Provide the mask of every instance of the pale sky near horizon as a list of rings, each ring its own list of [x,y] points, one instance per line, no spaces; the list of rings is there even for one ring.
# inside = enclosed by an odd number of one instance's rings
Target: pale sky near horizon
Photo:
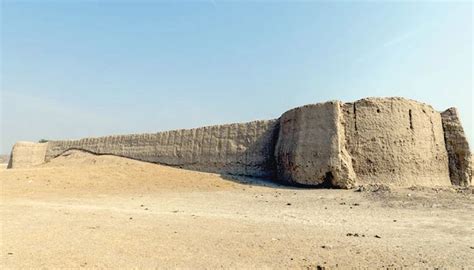
[[[452,106],[458,108],[472,148],[474,143],[472,106],[473,102],[472,2],[319,2],[239,2],[203,1],[198,2],[132,1],[17,1],[3,0],[1,6],[1,123],[0,154],[9,153],[14,142],[20,140],[63,139],[120,134],[150,132],[279,117],[283,112],[296,106],[330,100],[352,101],[369,96],[401,96],[428,103],[440,111]]]

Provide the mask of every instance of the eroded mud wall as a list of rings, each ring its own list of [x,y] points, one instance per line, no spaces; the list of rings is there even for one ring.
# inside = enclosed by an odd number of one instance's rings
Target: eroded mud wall
[[[26,168],[40,164],[45,163],[45,156],[48,143],[19,142],[17,142],[12,149],[10,160],[7,168]]]
[[[440,113],[434,110],[431,106],[414,101],[400,98],[372,98],[357,101],[353,103],[343,104],[346,144],[346,148],[352,158],[352,165],[359,184],[380,183],[398,186],[422,185],[427,186],[443,185],[445,186],[450,184],[447,153],[445,143]]]
[[[444,131],[445,142],[449,160],[449,168],[451,181],[453,185],[468,186],[472,183],[472,162],[471,160],[472,156],[470,151],[468,142],[466,137],[456,108],[450,108],[441,113]]]
[[[472,178],[471,154],[457,112],[451,108],[442,115],[427,104],[401,98],[368,98],[351,103],[344,103],[337,101],[302,106],[285,112],[279,119],[274,120],[213,126],[184,130],[178,130],[149,134],[112,136],[63,141],[51,141],[47,144],[17,143],[13,149],[10,167],[16,168],[32,166],[49,160],[70,149],[77,149],[98,154],[107,154],[201,171],[275,178],[287,183],[317,186],[331,186],[345,188],[360,184],[386,184],[396,186],[429,186],[468,185]]]
[[[277,174],[279,179],[284,182],[297,184],[330,187],[350,188],[355,182],[355,176],[352,169],[351,160],[345,149],[344,127],[341,123],[343,116],[341,112],[341,103],[337,101],[308,105],[296,108],[286,112],[280,117],[280,129],[275,154],[277,166]]]
[[[110,154],[145,161],[175,166],[202,171],[244,175],[260,177],[272,177],[274,171],[274,148],[278,126],[278,120],[268,120],[245,123],[211,126],[185,130],[178,130],[148,134],[113,136],[65,141],[50,141],[46,154],[46,161],[59,155],[69,149],[78,149],[87,151],[97,154]]]

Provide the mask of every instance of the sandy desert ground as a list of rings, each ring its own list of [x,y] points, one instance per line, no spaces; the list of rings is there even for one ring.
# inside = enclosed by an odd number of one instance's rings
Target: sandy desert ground
[[[369,187],[359,190],[318,190],[287,187],[260,180],[189,171],[111,156],[97,156],[76,152],[71,152],[46,164],[27,169],[0,170],[1,196],[0,212],[1,218],[1,269],[70,267],[75,268],[237,268],[300,268],[304,269],[369,267],[468,268],[474,266],[474,234],[473,189],[433,188],[388,189],[384,187]]]

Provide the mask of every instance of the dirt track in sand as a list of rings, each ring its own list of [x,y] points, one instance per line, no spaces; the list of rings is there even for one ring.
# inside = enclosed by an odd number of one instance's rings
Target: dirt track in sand
[[[472,189],[465,190],[420,188],[385,191],[319,190],[290,188],[246,178],[233,179],[214,174],[194,172],[110,156],[96,156],[72,152],[70,156],[60,157],[47,164],[28,169],[0,170],[1,196],[1,268],[38,267],[177,268],[314,268],[318,266],[335,267],[388,267],[392,266],[465,268],[474,265],[474,226]]]

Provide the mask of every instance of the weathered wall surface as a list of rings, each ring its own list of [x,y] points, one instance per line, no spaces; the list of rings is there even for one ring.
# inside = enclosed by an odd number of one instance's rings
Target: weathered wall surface
[[[456,108],[450,108],[441,113],[447,152],[449,159],[449,168],[451,181],[453,185],[468,186],[471,184],[472,176],[472,163],[471,159],[472,157],[467,139],[460,121]]]
[[[271,177],[287,183],[317,186],[330,186],[346,188],[359,184],[386,184],[396,186],[423,186],[470,185],[472,177],[471,153],[455,110],[450,109],[443,113],[443,117],[429,105],[401,98],[369,98],[350,103],[335,101],[299,107],[286,112],[278,119],[274,120],[213,126],[184,130],[178,130],[149,134],[113,136],[64,141],[51,141],[47,144],[17,143],[12,152],[11,167],[15,168],[32,166],[54,158],[70,149],[77,149],[99,154],[107,154],[202,171],[262,177]]]
[[[178,130],[148,134],[113,136],[65,141],[50,141],[46,154],[46,161],[59,155],[69,149],[78,149],[87,151],[97,154],[108,154],[126,157],[146,161],[202,171],[255,176],[260,177],[271,177],[274,171],[274,158],[273,154],[278,124],[277,119],[267,121],[256,121],[247,123],[211,126],[185,130]]]
[[[400,98],[372,98],[344,104],[346,147],[352,159],[352,165],[357,176],[357,182],[361,184],[376,183],[382,182],[386,184],[399,186],[422,185],[429,186],[450,184],[447,153],[444,138],[440,113],[434,110],[431,106],[414,101]]]
[[[335,101],[325,103],[308,105],[290,110],[283,114],[280,119],[280,129],[275,154],[277,166],[277,175],[283,182],[307,185],[319,185],[328,187],[333,186],[344,188],[348,188],[355,184],[355,176],[351,164],[351,160],[345,149],[345,142],[343,130],[344,126],[340,124],[342,116],[340,102]]]
[[[27,168],[36,165],[41,164],[45,162],[45,156],[48,143],[19,142],[17,142],[14,146],[12,150],[9,163],[7,168]]]

